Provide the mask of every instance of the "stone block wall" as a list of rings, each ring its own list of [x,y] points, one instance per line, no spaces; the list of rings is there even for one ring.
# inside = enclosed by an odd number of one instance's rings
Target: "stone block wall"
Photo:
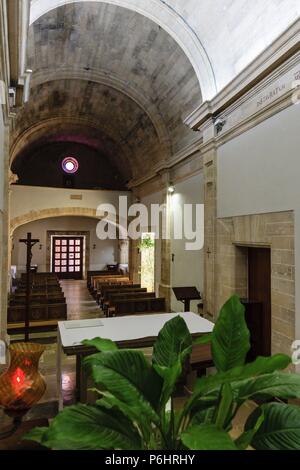
[[[285,353],[291,356],[291,345],[295,338],[295,264],[294,241],[294,214],[291,210],[286,212],[273,213],[235,217],[217,220],[216,279],[216,313],[231,294],[236,293],[242,297],[247,296],[247,252],[240,247],[246,246],[261,247],[271,247],[271,293],[272,315],[272,353]]]

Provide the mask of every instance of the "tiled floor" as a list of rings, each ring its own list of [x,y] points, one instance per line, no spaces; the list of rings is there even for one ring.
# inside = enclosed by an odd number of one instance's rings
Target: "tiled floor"
[[[101,313],[99,307],[91,296],[86,286],[86,281],[77,281],[70,280],[66,281],[61,281],[61,285],[65,295],[67,301],[68,313],[68,320],[74,320],[92,318],[97,318]]]
[[[60,282],[66,298],[67,304],[68,320],[74,320],[96,318],[103,315],[99,307],[91,296],[86,286],[86,281],[77,281],[69,280]],[[46,402],[58,400],[56,365],[57,349],[57,343],[53,344],[48,344],[40,362],[40,369],[46,380],[47,384],[47,389],[42,401]],[[62,366],[63,399],[65,406],[74,402],[75,378],[75,358],[64,356]]]

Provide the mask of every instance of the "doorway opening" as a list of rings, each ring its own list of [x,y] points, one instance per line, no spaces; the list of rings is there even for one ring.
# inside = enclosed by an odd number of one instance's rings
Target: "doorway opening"
[[[253,361],[259,356],[271,356],[271,248],[247,247],[248,271],[248,298],[242,301],[245,307],[246,311],[245,315],[250,334],[251,349],[248,355],[248,360]]]
[[[52,272],[56,273],[59,279],[83,279],[84,251],[83,247],[84,245],[84,237],[62,236],[52,236]]]
[[[147,288],[148,292],[153,292],[155,289],[155,233],[150,232],[142,233],[142,237],[140,245],[141,263],[141,286]]]

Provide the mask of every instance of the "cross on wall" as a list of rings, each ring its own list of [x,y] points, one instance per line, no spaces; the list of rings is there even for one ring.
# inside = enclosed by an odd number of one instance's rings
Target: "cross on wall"
[[[26,292],[25,313],[25,342],[29,341],[30,318],[30,274],[31,268],[32,250],[33,246],[41,241],[38,239],[33,239],[31,233],[28,233],[26,239],[20,239],[19,242],[25,244],[27,248],[27,252],[26,257],[27,257],[26,266]]]

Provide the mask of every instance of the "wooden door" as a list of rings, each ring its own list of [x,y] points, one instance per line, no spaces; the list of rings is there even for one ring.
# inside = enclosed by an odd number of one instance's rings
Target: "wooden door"
[[[52,272],[55,272],[60,279],[83,279],[83,237],[53,237],[52,256]]]
[[[249,357],[252,361],[258,356],[269,356],[271,353],[271,250],[268,248],[248,248],[248,290],[249,304],[246,308],[246,318],[251,336],[251,351]]]

